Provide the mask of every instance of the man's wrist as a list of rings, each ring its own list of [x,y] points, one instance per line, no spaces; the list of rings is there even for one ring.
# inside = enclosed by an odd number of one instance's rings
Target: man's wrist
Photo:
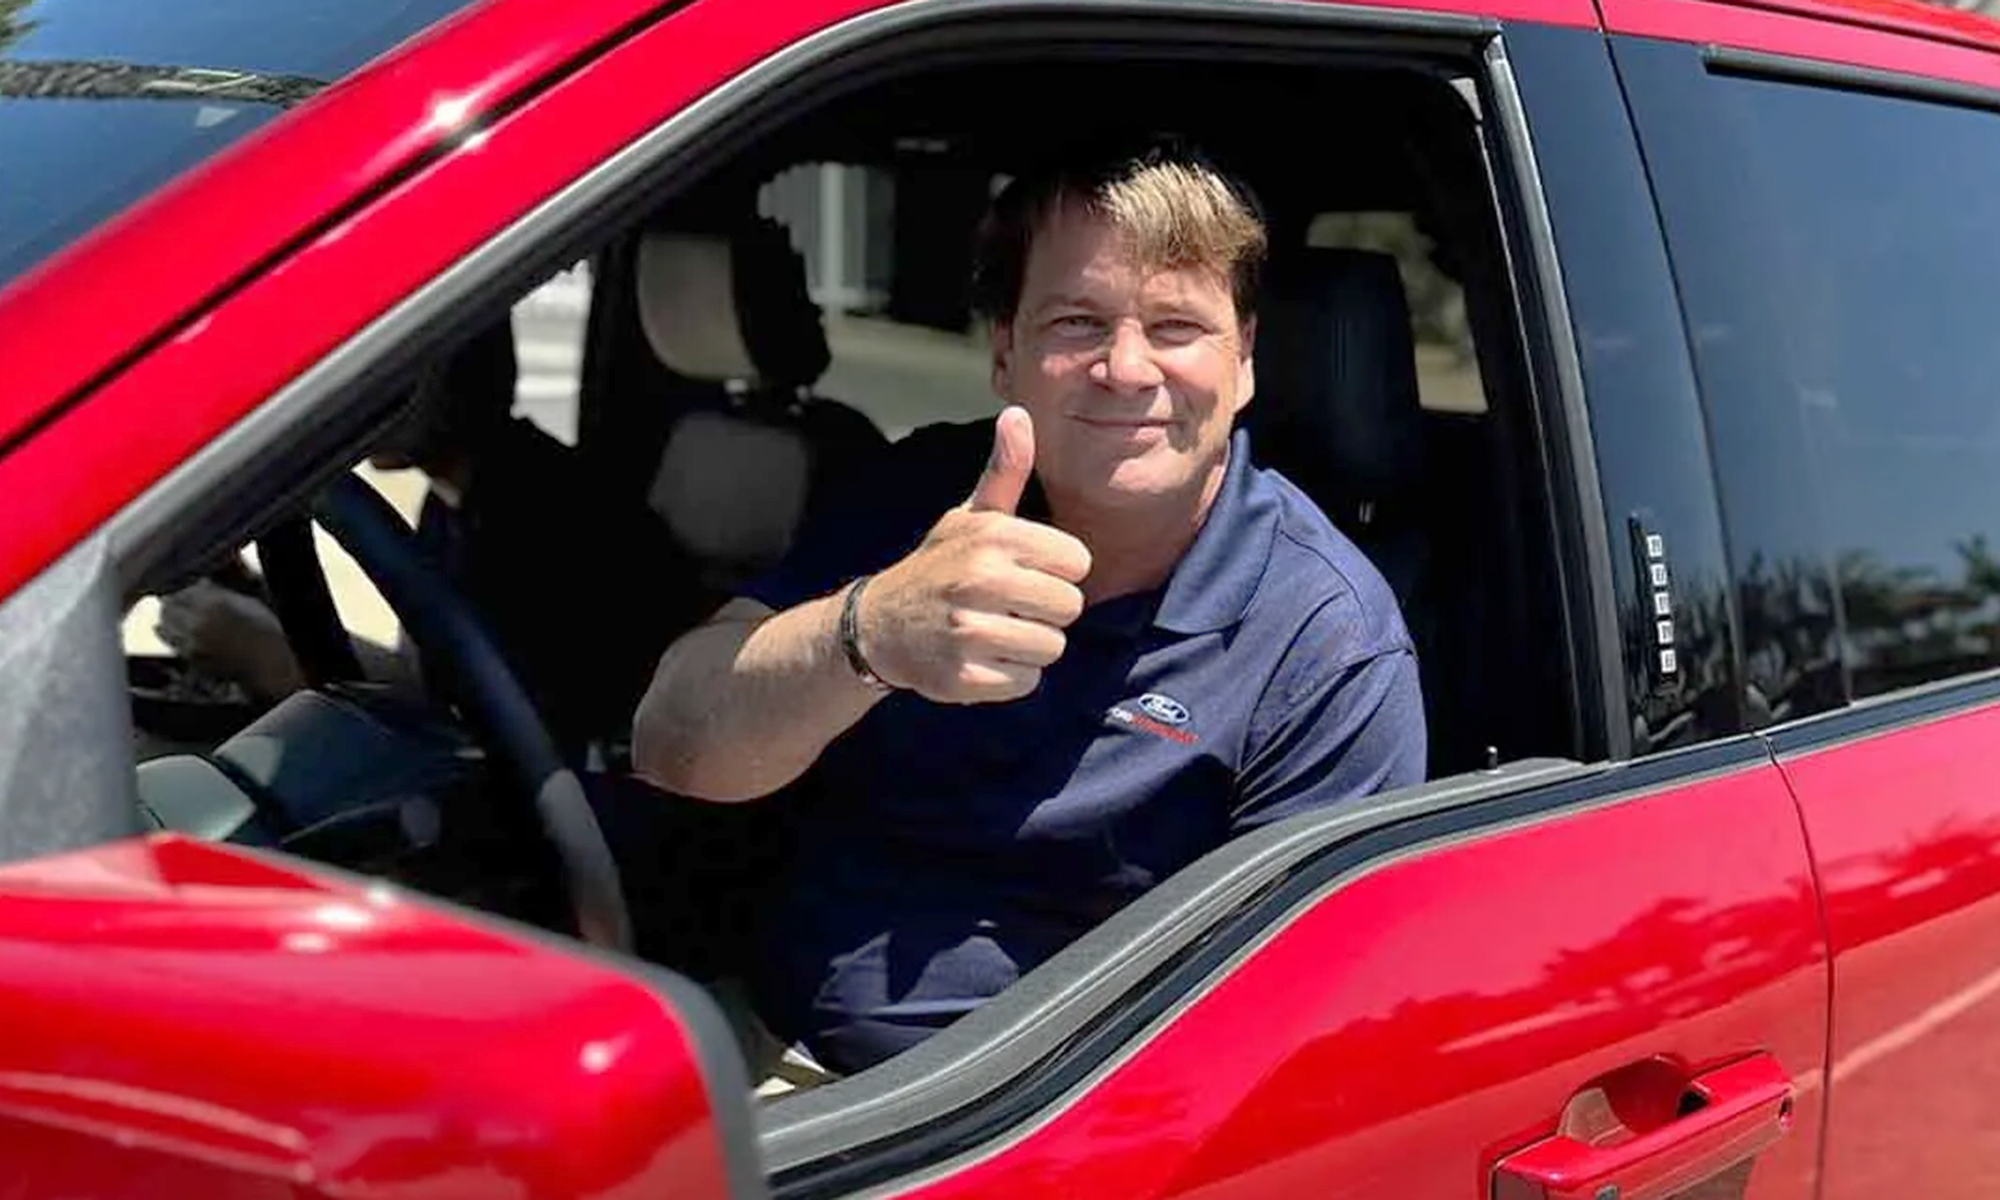
[[[874,576],[864,575],[851,582],[843,593],[836,625],[836,639],[841,653],[851,671],[864,685],[881,692],[894,691],[896,687],[881,676],[869,661],[860,643],[860,603],[863,591]]]

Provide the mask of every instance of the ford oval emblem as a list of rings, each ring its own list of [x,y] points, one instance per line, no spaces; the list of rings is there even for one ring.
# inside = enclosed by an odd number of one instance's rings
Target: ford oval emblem
[[[1191,714],[1184,705],[1170,697],[1156,693],[1146,693],[1138,698],[1137,704],[1148,715],[1168,725],[1177,726],[1184,725],[1189,719]]]

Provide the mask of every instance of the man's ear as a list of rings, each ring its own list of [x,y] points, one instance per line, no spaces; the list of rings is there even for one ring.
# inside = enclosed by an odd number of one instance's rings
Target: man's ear
[[[1012,322],[996,320],[990,325],[989,336],[992,354],[991,387],[995,394],[1003,400],[1012,400],[1014,372],[1013,366],[1014,344]]]
[[[1257,329],[1256,319],[1252,317],[1242,323],[1238,363],[1239,399],[1237,405],[1238,411],[1249,404],[1255,393],[1255,369],[1254,352]]]

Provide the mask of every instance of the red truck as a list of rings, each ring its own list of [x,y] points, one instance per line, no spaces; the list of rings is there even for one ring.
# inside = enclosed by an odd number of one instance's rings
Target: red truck
[[[1570,1200],[1988,1198],[2000,1184],[2000,616],[2000,336],[2000,28],[1978,13],[1885,0],[367,0],[274,5],[12,0],[0,6],[0,850],[0,1156],[13,1197],[1111,1197]],[[724,576],[798,516],[810,404],[842,404],[893,437],[981,382],[957,282],[978,207],[1051,128],[1183,131],[1239,168],[1271,210],[1274,262],[1322,246],[1373,267],[1298,316],[1341,353],[1261,362],[1252,444],[1310,491],[1395,583],[1419,649],[1433,745],[1429,783],[1267,828],[1206,855],[918,1049],[834,1084],[760,1104],[700,972],[635,953],[611,847],[476,619],[411,556],[397,516],[349,470],[396,415],[412,371],[581,261],[590,280],[572,442],[604,480],[682,505],[661,515]],[[461,684],[449,757],[479,776],[427,776],[416,741],[331,677],[263,712],[199,691],[157,655],[127,654],[120,616],[253,540],[297,638],[330,619],[308,519],[347,547],[427,657]],[[753,296],[781,287],[740,256],[705,278],[659,277],[652,248],[732,202],[781,216],[804,248],[832,352],[799,371],[660,353],[662,311],[742,354]],[[673,449],[692,420],[738,423],[753,454],[718,471]],[[275,821],[304,794],[332,803],[336,833]]]

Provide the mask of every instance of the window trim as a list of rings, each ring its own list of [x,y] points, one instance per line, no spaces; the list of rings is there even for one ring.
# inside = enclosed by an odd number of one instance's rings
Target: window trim
[[[1711,73],[1772,81],[1813,85],[1894,98],[1919,100],[2000,113],[2000,89],[1875,68],[1716,45],[1704,45],[1700,51],[1702,63]]]
[[[1514,220],[1503,223],[1501,244],[1512,261],[1525,241],[1526,259],[1507,264],[1525,294],[1517,298],[1517,329],[1530,340],[1524,348],[1532,377],[1537,358],[1542,358],[1554,386],[1536,388],[1536,402],[1555,429],[1544,428],[1541,443],[1554,458],[1543,470],[1558,529],[1557,565],[1562,570],[1566,617],[1574,626],[1566,640],[1575,659],[1571,674],[1577,743],[1619,762],[1633,753],[1624,674],[1622,640],[1614,592],[1611,542],[1581,357],[1555,239],[1554,226],[1525,106],[1503,38],[1494,38],[1484,50],[1492,113],[1507,160],[1488,165],[1503,205],[1516,209]],[[1539,313],[1541,355],[1526,320],[1531,311]]]

